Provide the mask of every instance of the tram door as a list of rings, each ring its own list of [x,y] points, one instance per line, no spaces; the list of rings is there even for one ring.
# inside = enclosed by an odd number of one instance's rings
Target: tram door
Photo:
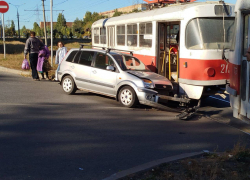
[[[115,27],[108,27],[108,46],[109,48],[113,48],[115,45]]]
[[[167,23],[159,23],[158,30],[159,30],[158,35],[159,33],[158,46],[158,73],[164,76],[169,79],[173,82],[178,82],[178,66],[179,40],[179,36],[180,22],[171,22]],[[170,52],[170,57],[169,54],[169,50]]]
[[[241,101],[241,105],[240,114],[248,118],[250,118],[250,61],[249,57],[248,60],[246,56],[247,52],[249,55],[250,53],[248,49],[250,46],[250,14],[245,14],[244,16],[243,14],[244,20],[244,29],[243,42],[244,42],[242,54],[241,59],[242,59],[241,66],[241,82],[240,89]]]
[[[158,63],[158,74],[162,75],[166,77],[166,52],[167,54],[166,49],[166,30],[167,24],[163,23],[159,23],[159,38],[158,43],[159,41],[158,50],[159,48]]]

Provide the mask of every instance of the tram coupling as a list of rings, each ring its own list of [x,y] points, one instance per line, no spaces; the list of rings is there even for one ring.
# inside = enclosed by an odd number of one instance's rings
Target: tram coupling
[[[161,95],[158,94],[156,99],[158,100],[156,102],[152,101],[148,101],[143,103],[145,105],[147,105],[163,111],[168,111],[180,113],[174,117],[176,117],[176,119],[183,120],[188,120],[194,117],[200,106],[201,101],[199,100],[196,106],[190,107],[191,103],[191,99],[181,97],[181,98],[169,96]],[[184,107],[183,106],[185,103],[185,108],[180,109],[168,106],[159,102],[161,100],[165,100],[169,101],[176,102],[180,103],[180,106]]]
[[[176,118],[180,119],[181,120],[187,120],[193,117],[198,110],[200,106],[201,100],[199,100],[197,106],[192,107],[190,108],[186,108],[183,112],[176,116]]]

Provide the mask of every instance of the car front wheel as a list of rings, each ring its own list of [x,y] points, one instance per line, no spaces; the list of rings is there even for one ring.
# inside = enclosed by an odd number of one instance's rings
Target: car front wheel
[[[75,93],[77,89],[74,81],[72,77],[70,76],[65,76],[62,81],[62,87],[65,93],[69,94],[70,95]]]
[[[124,106],[129,108],[134,107],[138,104],[138,100],[135,92],[134,89],[128,86],[126,86],[122,88],[119,93],[119,102]]]

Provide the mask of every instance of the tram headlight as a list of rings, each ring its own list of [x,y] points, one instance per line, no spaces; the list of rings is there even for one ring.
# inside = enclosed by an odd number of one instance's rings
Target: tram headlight
[[[144,87],[147,88],[154,88],[153,82],[151,80],[147,79],[143,79],[145,78],[142,79],[144,83]]]

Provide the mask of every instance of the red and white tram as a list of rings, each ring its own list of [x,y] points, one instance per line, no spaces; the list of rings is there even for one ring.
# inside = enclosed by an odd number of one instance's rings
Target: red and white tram
[[[203,96],[216,93],[221,88],[225,88],[226,84],[229,79],[229,72],[228,63],[222,59],[223,51],[227,57],[228,50],[224,50],[230,48],[232,41],[234,25],[234,5],[230,4],[226,4],[222,1],[218,2],[198,2],[175,4],[165,7],[138,13],[127,14],[122,16],[99,20],[93,23],[92,28],[92,45],[94,46],[126,50],[127,51],[133,51],[134,56],[143,61],[151,70],[160,74],[170,79],[175,86],[176,94],[180,97],[186,97],[192,99],[198,100]]]
[[[229,58],[230,66],[230,85],[227,86],[227,91],[230,95],[230,102],[233,109],[233,116],[240,119],[245,120],[249,123],[250,115],[250,58],[246,58],[250,53],[248,48],[250,47],[250,0],[237,0],[235,8],[236,18],[235,35],[233,41]]]

